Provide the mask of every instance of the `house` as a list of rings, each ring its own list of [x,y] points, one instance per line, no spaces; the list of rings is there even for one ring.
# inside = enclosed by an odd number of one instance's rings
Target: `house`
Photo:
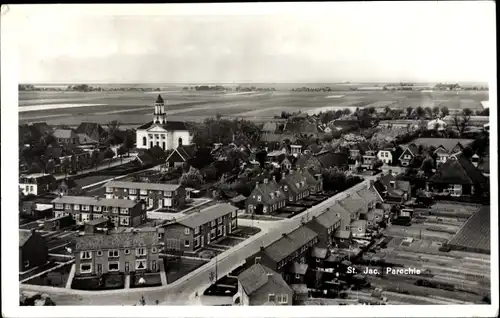
[[[281,238],[266,247],[261,247],[260,251],[246,259],[246,264],[261,264],[283,275],[286,282],[290,284],[304,283],[304,278],[307,271],[307,261],[311,254],[311,250],[318,242],[318,234],[307,227],[302,226],[289,233],[283,233]]]
[[[180,209],[185,205],[186,197],[185,187],[178,184],[170,184],[150,183],[134,182],[112,181],[105,184],[106,190],[106,198],[113,199],[123,199],[134,200],[139,199],[145,201],[148,209],[152,208],[156,209],[157,208]]]
[[[443,131],[447,129],[448,123],[439,118],[432,120],[427,123],[427,128],[428,130],[432,130]]]
[[[89,144],[98,143],[103,140],[106,136],[106,132],[99,123],[86,122],[82,122],[75,130],[79,138],[81,144]]]
[[[280,163],[286,156],[286,152],[282,149],[281,150],[277,150],[267,153],[267,161],[276,163]]]
[[[72,129],[55,129],[53,134],[58,144],[78,144],[79,140],[77,133]]]
[[[309,186],[306,179],[300,171],[296,171],[290,170],[289,174],[282,173],[282,177],[279,183],[280,187],[281,187],[288,203],[294,203],[304,198],[305,197],[309,196]]]
[[[377,158],[377,151],[373,150],[367,150],[362,156],[362,162],[361,166],[364,168],[369,170],[373,170],[373,165],[375,162]]]
[[[314,177],[308,169],[299,169],[299,170],[306,179],[306,183],[308,184],[309,188],[309,193],[312,194],[316,193],[324,191],[323,190],[323,181],[322,174],[315,174]]]
[[[168,167],[176,167],[183,164],[184,162],[188,162],[191,159],[195,157],[196,153],[196,146],[194,145],[181,145],[174,149],[174,151],[166,158],[166,163]]]
[[[372,188],[373,187],[369,187],[361,190],[357,192],[360,197],[364,199],[367,204],[367,212],[360,215],[360,220],[367,220],[367,228],[371,229],[376,227],[377,224],[382,221],[383,217],[383,213],[381,214],[375,211],[377,203],[382,203],[382,201],[377,194]]]
[[[120,232],[87,234],[75,238],[75,247],[74,251],[75,261],[75,276],[99,276],[105,274],[122,273],[127,274],[133,272],[137,273],[152,272],[158,272],[162,261],[159,255],[160,245],[157,231],[144,231],[133,230]]]
[[[73,219],[79,224],[83,224],[87,221],[99,218],[106,217],[111,220],[115,227],[134,227],[146,222],[146,205],[144,201],[140,200],[112,199],[95,197],[73,196],[62,196],[52,200],[54,215],[56,217],[67,215],[72,215]]]
[[[285,170],[289,170],[292,169],[292,162],[294,161],[295,157],[291,156],[287,156],[281,161],[280,165],[281,169]]]
[[[195,212],[190,214],[185,218],[170,224],[164,225],[164,232],[165,246],[167,250],[189,252],[193,252],[227,236],[237,229],[237,209],[231,205],[227,204],[217,204]]]
[[[340,205],[344,208],[350,213],[351,213],[351,219],[359,219],[360,214],[366,214],[368,211],[368,205],[363,198],[359,196],[356,192],[353,193],[348,193],[346,198],[339,200]]]
[[[290,154],[295,155],[301,154],[302,152],[302,145],[291,144],[290,147]]]
[[[84,232],[88,234],[103,233],[109,231],[110,221],[106,218],[99,218],[86,222],[84,225]]]
[[[31,269],[35,267],[45,265],[48,260],[48,250],[45,238],[40,234],[34,230],[19,230],[19,272],[21,273]]]
[[[167,121],[167,114],[165,110],[165,104],[161,95],[158,96],[154,104],[153,120],[141,126],[136,129],[136,147],[143,149],[150,149],[156,146],[160,147],[164,150],[172,150],[182,145],[190,145],[192,141],[193,135],[188,126],[185,122],[171,121]]]
[[[45,122],[38,122],[30,124],[32,127],[37,130],[40,135],[41,136],[45,136],[49,134],[53,133],[53,130],[51,126],[50,126]]]
[[[449,195],[457,197],[464,196],[468,196],[488,191],[488,180],[479,169],[472,164],[470,160],[466,158],[463,154],[460,154],[452,157],[438,168],[436,172],[429,180],[427,184],[427,190],[435,192],[437,194]]]
[[[414,158],[418,155],[418,146],[417,146],[413,143],[404,148],[404,149],[402,153],[398,159],[401,165],[405,167],[409,166],[413,159]]]
[[[36,174],[21,175],[19,179],[19,183],[20,191],[25,195],[31,194],[36,196],[44,194],[50,192],[54,188],[56,181],[52,175],[43,173],[34,173]]]
[[[234,301],[234,305],[252,306],[267,305],[292,305],[293,296],[293,292],[290,286],[285,281],[281,275],[264,265],[257,263],[247,269],[238,276],[238,291],[233,297]]]
[[[366,238],[367,231],[367,220],[355,220],[355,221],[351,223],[350,227],[351,235],[353,239],[361,239]]]
[[[295,168],[308,169],[312,169],[312,171],[317,172],[315,173],[320,172],[322,167],[322,163],[319,161],[318,157],[311,154],[301,154],[298,158],[295,163]]]
[[[387,148],[385,149],[379,150],[377,154],[377,158],[381,161],[386,165],[392,165],[393,159],[392,152],[393,150],[389,148]]]
[[[49,204],[37,203],[33,201],[23,201],[22,204],[20,211],[19,211],[21,216],[26,218],[33,219],[40,219],[42,218],[51,217],[53,212],[52,208],[53,208],[52,204]]]
[[[318,243],[316,248],[328,249],[333,246],[334,238],[334,234],[341,226],[341,218],[332,210],[326,210],[318,216],[313,217],[312,220],[307,223],[306,222],[306,226],[318,234]]]
[[[327,208],[327,211],[333,213],[335,217],[340,219],[340,226],[333,234],[335,246],[342,247],[349,247],[351,238],[350,226],[351,222],[356,219],[356,216],[348,211],[341,205],[339,203],[335,203],[335,204]]]
[[[397,204],[403,203],[409,200],[412,194],[411,191],[411,184],[407,181],[402,180],[398,180],[392,173],[388,173],[381,176],[378,180],[374,182],[374,188],[379,196],[385,202],[392,204]]]
[[[254,189],[248,197],[246,201],[246,212],[250,214],[271,214],[277,210],[285,206],[287,197],[274,178],[270,181],[264,178],[264,182],[261,184],[257,181]]]

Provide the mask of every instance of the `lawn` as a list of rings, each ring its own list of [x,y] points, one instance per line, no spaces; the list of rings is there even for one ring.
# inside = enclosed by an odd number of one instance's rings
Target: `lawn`
[[[103,290],[124,289],[124,284],[125,278],[123,274],[110,274],[106,275],[103,275],[101,281],[98,277],[78,278],[74,278],[71,287],[72,289],[87,290]]]
[[[144,275],[136,274],[132,273],[130,279],[130,288],[154,287],[160,286],[162,285],[160,273],[145,273]],[[142,276],[146,282],[140,285],[139,281]]]
[[[68,279],[69,274],[71,270],[72,264],[68,264],[49,272],[42,275],[29,280],[25,284],[38,285],[58,287],[65,287]]]
[[[233,246],[234,246],[244,241],[242,240],[229,237],[227,237],[217,243],[218,245]]]
[[[247,238],[256,234],[260,232],[262,230],[260,229],[255,227],[243,226],[239,226],[238,229],[238,231],[232,233],[231,235],[239,237],[243,237]]]
[[[182,277],[198,268],[207,263],[206,261],[190,259],[182,259],[177,262],[167,262],[167,257],[163,258],[165,267],[166,269],[167,283],[171,283],[177,280]]]

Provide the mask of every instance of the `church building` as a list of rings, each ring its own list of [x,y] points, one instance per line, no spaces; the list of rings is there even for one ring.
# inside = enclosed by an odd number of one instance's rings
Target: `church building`
[[[192,140],[192,135],[187,126],[184,122],[171,121],[167,121],[167,116],[165,112],[165,106],[163,98],[159,94],[154,105],[153,120],[137,128],[136,133],[136,144],[137,148],[148,149],[158,146],[165,150],[171,150],[176,148],[181,145],[190,145]]]

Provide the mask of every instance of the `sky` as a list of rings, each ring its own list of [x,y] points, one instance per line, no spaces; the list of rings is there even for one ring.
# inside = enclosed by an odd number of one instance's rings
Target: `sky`
[[[17,33],[19,64],[19,80],[23,83],[162,83],[301,82],[336,82],[341,81],[364,82],[405,81],[432,82],[449,81],[488,82],[495,67],[495,8],[492,2],[440,2],[405,2],[401,4],[379,2],[373,3],[244,4],[222,5],[157,5],[96,7],[91,5],[54,6],[11,8],[11,12],[19,14]]]

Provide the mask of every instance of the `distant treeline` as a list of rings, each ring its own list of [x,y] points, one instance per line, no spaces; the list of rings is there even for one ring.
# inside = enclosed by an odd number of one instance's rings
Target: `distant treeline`
[[[488,90],[488,86],[467,86],[461,87],[458,83],[452,84],[443,84],[441,83],[437,84],[433,87],[430,85],[426,87],[419,85],[418,86],[412,83],[402,83],[397,84],[383,85],[377,85],[370,88],[374,91],[379,90],[404,90],[419,91],[427,89],[431,89],[436,91],[459,90]],[[344,91],[349,90],[353,91],[362,90],[370,90],[369,87],[344,87],[340,86],[335,88],[329,87],[306,87],[292,88],[291,91],[300,92],[323,92]]]
[[[18,91],[76,91],[80,92],[103,91],[140,91],[144,92],[157,91],[161,91],[161,88],[155,88],[133,87],[109,87],[91,86],[87,84],[71,85],[66,86],[68,87],[53,86],[55,87],[37,87],[31,84],[18,84]]]
[[[213,86],[205,85],[201,85],[199,86],[183,87],[184,92],[185,91],[233,91],[233,89],[234,88],[217,85]],[[237,86],[234,90],[238,92],[264,91],[276,91],[276,89],[274,88],[258,88],[253,86],[245,87]]]

